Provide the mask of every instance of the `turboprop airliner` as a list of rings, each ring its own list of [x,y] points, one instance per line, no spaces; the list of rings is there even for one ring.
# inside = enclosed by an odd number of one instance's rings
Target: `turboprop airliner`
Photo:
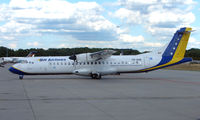
[[[94,79],[101,79],[102,76],[107,75],[118,75],[124,73],[136,73],[147,72],[159,69],[170,66],[187,62],[192,61],[192,59],[184,57],[187,45],[192,29],[193,28],[185,27],[176,31],[171,41],[164,47],[159,50],[148,53],[137,55],[111,55],[116,52],[112,50],[105,50],[97,52],[91,53],[86,53],[69,56],[45,57],[32,57],[28,58],[20,63],[15,64],[9,68],[10,73],[11,72],[19,75],[19,79],[23,79],[23,75],[46,75],[69,74],[74,74],[78,75],[89,76]]]

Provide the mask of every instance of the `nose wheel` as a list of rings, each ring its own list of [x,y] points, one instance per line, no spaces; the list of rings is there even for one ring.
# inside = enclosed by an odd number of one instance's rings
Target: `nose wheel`
[[[19,75],[19,79],[22,80],[24,76],[25,75]]]

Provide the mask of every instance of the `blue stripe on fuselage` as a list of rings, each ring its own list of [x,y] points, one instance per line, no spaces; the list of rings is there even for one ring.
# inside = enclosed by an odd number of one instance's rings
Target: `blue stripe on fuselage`
[[[13,67],[11,67],[10,66],[9,71],[15,74],[22,75],[26,74],[24,72],[17,69]]]
[[[183,59],[175,63],[167,65],[157,68],[149,70],[144,71],[142,72],[147,72],[160,69],[165,68],[170,66],[177,65],[183,63],[192,61],[192,58],[183,58]]]

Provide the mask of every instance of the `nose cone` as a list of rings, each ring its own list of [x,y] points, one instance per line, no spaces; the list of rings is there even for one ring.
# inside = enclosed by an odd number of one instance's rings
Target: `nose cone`
[[[11,66],[8,70],[13,73],[15,74],[24,75],[24,72],[20,70],[14,66]]]

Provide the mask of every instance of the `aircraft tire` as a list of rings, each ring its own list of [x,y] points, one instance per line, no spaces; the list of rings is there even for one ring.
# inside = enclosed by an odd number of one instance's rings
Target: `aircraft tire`
[[[23,79],[23,75],[19,75],[19,79],[22,80]]]
[[[101,74],[100,74],[98,75],[97,75],[96,79],[101,79]]]
[[[96,79],[97,75],[98,74],[93,74],[91,75],[92,79]]]
[[[92,79],[101,79],[101,74],[93,74],[91,75]]]

